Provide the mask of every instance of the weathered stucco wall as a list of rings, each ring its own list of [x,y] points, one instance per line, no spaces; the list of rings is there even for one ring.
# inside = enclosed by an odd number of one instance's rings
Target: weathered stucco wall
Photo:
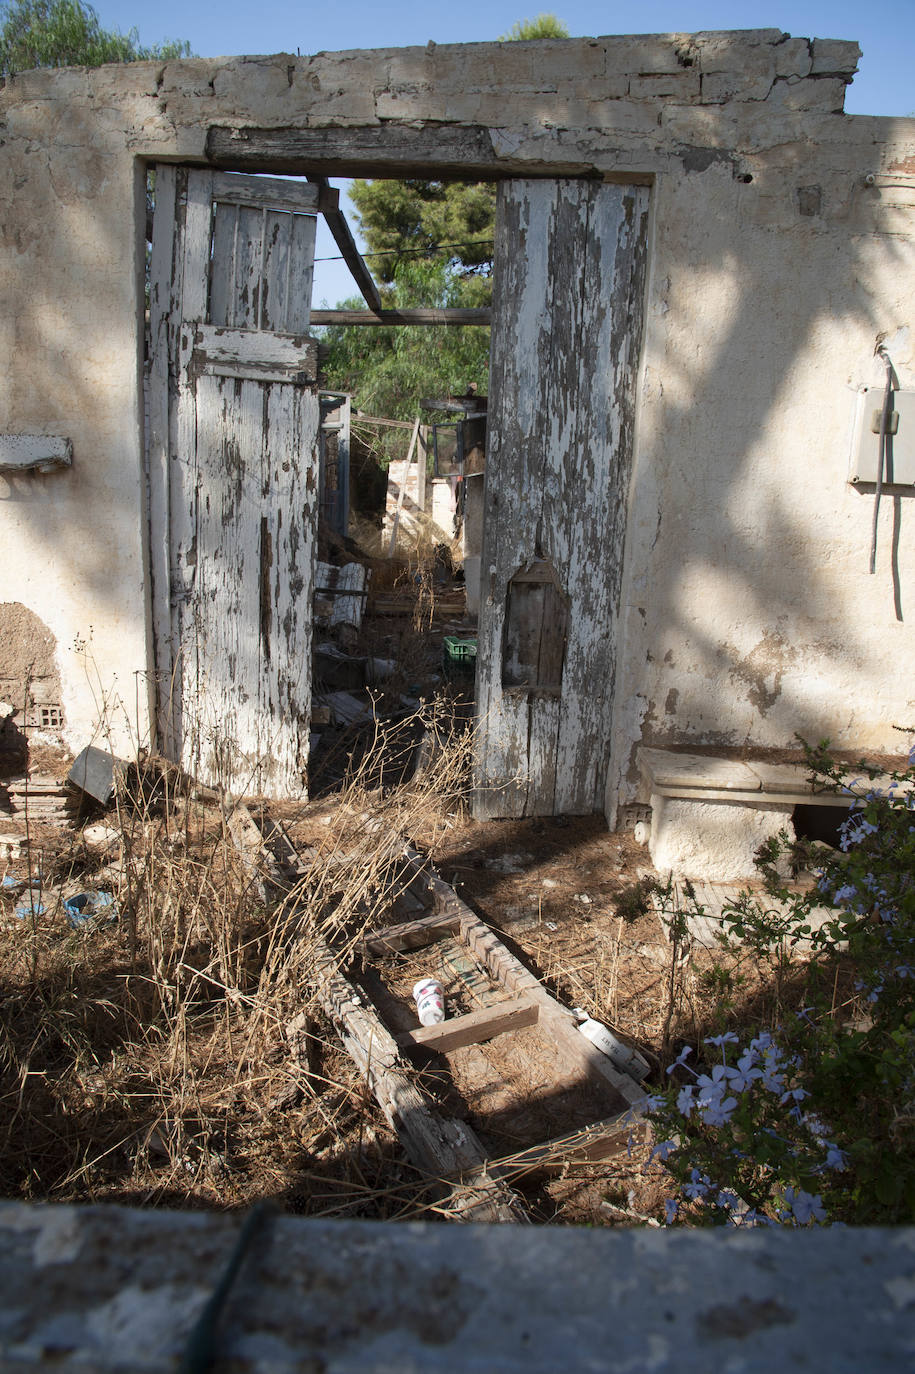
[[[883,500],[877,577],[867,576],[871,501],[846,485],[856,387],[883,382],[874,344],[886,336],[902,386],[913,386],[915,121],[843,116],[843,93],[857,61],[857,45],[760,32],[447,47],[187,62],[24,74],[0,89],[0,307],[1,431],[64,434],[74,439],[73,469],[41,476],[0,477],[0,531],[7,552],[1,600],[23,602],[41,618],[58,641],[69,739],[84,744],[98,713],[98,692],[115,686],[133,714],[135,675],[147,669],[140,388],[143,160],[214,161],[236,169],[375,173],[594,174],[652,182],[652,239],[634,471],[622,601],[623,652],[617,668],[615,746],[607,800],[631,794],[633,749],[638,739],[783,745],[799,730],[870,748],[896,745],[892,724],[915,723],[915,656],[908,591],[915,583],[915,503],[900,501],[898,558],[903,620],[897,620],[890,571],[893,501]],[[89,635],[97,679],[90,683],[69,645]]]

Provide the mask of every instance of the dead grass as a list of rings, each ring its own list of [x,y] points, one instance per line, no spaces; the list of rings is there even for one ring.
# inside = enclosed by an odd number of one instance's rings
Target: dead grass
[[[0,952],[0,1190],[7,1196],[85,1201],[103,1198],[229,1207],[266,1195],[282,1196],[295,1210],[391,1216],[424,1205],[421,1188],[314,1003],[309,976],[317,944],[329,940],[343,961],[367,926],[381,923],[402,882],[401,837],[412,836],[433,850],[452,823],[466,785],[467,741],[431,709],[423,718],[434,746],[418,779],[385,792],[372,786],[372,759],[385,751],[382,733],[334,802],[287,808],[286,820],[306,861],[291,896],[274,910],[239,857],[228,830],[228,805],[215,797],[187,795],[168,771],[156,805],[124,794],[107,820],[118,833],[111,854],[100,854],[61,826],[32,826],[31,844],[8,870],[9,878],[42,877],[32,911],[24,921],[12,914],[20,896],[3,896]],[[112,889],[122,916],[117,924],[71,931],[60,904],[74,890]],[[292,1054],[286,1028],[303,1013],[312,1031],[306,1064]]]
[[[389,924],[391,908],[403,887],[402,840],[431,855],[442,873],[567,1005],[583,1006],[646,1056],[659,1076],[680,1043],[772,1013],[773,995],[789,1006],[796,993],[789,975],[776,991],[746,952],[673,951],[664,924],[653,912],[626,922],[615,902],[646,862],[630,835],[608,835],[599,817],[474,824],[465,810],[471,740],[446,703],[438,700],[414,716],[409,746],[373,725],[336,794],[312,803],[269,807],[294,841],[302,864],[287,893],[265,890],[262,876],[244,863],[230,833],[230,802],[213,793],[191,791],[173,769],[150,765],[157,787],[129,786],[105,820],[117,833],[109,853],[90,847],[80,829],[33,822],[22,858],[8,865],[7,876],[41,878],[35,909],[22,921],[12,913],[22,894],[0,896],[0,1193],[9,1197],[228,1208],[268,1197],[307,1215],[402,1218],[440,1213],[436,1190],[414,1172],[317,1004],[311,981],[315,958],[328,943],[345,965],[368,929]],[[508,1126],[490,1141],[503,1173],[541,1221],[629,1225],[660,1214],[663,1184],[642,1150],[608,1164],[569,1163],[558,1145],[549,1175],[525,1162]],[[62,897],[95,889],[111,889],[121,910],[118,923],[72,931],[60,911]],[[423,735],[420,772],[405,782],[386,771],[392,754],[416,751],[416,728]],[[405,1005],[414,973],[429,972],[427,956],[384,971]],[[430,646],[409,622],[401,630],[400,648],[428,673]],[[468,1088],[467,1119],[486,1137],[487,1115]],[[460,978],[447,991],[460,1010]]]

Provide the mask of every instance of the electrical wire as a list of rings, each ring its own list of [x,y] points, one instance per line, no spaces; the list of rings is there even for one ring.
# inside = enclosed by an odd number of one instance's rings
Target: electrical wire
[[[886,462],[887,438],[889,426],[889,419],[892,409],[893,366],[890,356],[882,345],[876,350],[883,362],[886,370],[886,376],[880,424],[878,466],[872,524],[869,569],[870,574],[875,574],[878,530],[879,508],[883,489],[884,473]]]

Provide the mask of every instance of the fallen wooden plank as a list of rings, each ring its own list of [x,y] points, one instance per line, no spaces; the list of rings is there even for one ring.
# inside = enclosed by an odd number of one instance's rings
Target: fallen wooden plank
[[[323,214],[328,227],[354,280],[370,310],[381,311],[382,303],[377,287],[354,239],[344,214],[339,209],[339,204],[331,206],[327,197],[330,188],[326,177],[308,177],[309,181],[318,187],[324,195]],[[314,322],[314,311],[312,311],[312,321]]]
[[[520,1200],[497,1178],[489,1175],[487,1155],[472,1128],[465,1122],[435,1114],[413,1078],[411,1068],[401,1056],[399,1047],[373,1008],[341,972],[333,952],[325,942],[314,939],[314,984],[319,1002],[334,1025],[348,1054],[360,1069],[387,1121],[400,1139],[409,1159],[422,1173],[449,1185],[451,1214],[456,1220],[525,1223],[531,1221]],[[282,861],[273,857],[247,807],[239,803],[229,817],[228,828],[247,865],[264,875],[265,896],[271,887],[279,895],[288,884],[287,874],[297,869],[294,847],[278,824],[272,824],[271,842],[285,851]]]
[[[419,1047],[444,1053],[492,1039],[499,1035],[536,1024],[540,1013],[540,1005],[529,997],[520,997],[452,1018],[441,1023],[402,1033],[395,1037],[398,1045]]]
[[[460,929],[460,917],[446,913],[427,916],[412,920],[381,930],[374,931],[364,937],[363,946],[370,955],[379,956],[388,953],[421,948],[447,935],[457,934]]]
[[[564,1168],[568,1163],[591,1164],[625,1154],[636,1143],[642,1143],[647,1139],[649,1128],[646,1119],[628,1110],[613,1117],[604,1119],[584,1128],[522,1150],[494,1162],[493,1169],[508,1179],[532,1171]]]

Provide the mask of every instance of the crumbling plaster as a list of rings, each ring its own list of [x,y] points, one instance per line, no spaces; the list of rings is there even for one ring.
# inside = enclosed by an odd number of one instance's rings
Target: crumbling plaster
[[[151,662],[146,609],[139,341],[142,335],[143,169],[147,160],[206,161],[247,169],[379,174],[433,167],[460,175],[593,174],[652,183],[650,273],[622,602],[609,808],[633,793],[632,756],[637,740],[785,744],[799,728],[872,748],[893,744],[892,724],[915,720],[915,659],[905,589],[914,585],[915,504],[902,500],[899,572],[906,621],[896,621],[889,567],[893,501],[883,501],[878,577],[866,575],[871,503],[845,483],[856,388],[882,381],[874,343],[888,334],[902,385],[915,385],[909,326],[915,276],[912,247],[915,120],[844,117],[840,109],[859,54],[855,43],[800,39],[769,30],[729,34],[672,35],[208,60],[22,74],[0,89],[0,303],[3,430],[65,434],[73,439],[73,469],[43,476],[0,478],[0,519],[7,556],[2,598],[26,603],[47,624],[60,645],[68,738],[81,746],[96,725],[100,696],[114,688],[134,715],[135,681]],[[91,636],[89,675],[67,647]],[[149,731],[142,704],[134,731]]]

